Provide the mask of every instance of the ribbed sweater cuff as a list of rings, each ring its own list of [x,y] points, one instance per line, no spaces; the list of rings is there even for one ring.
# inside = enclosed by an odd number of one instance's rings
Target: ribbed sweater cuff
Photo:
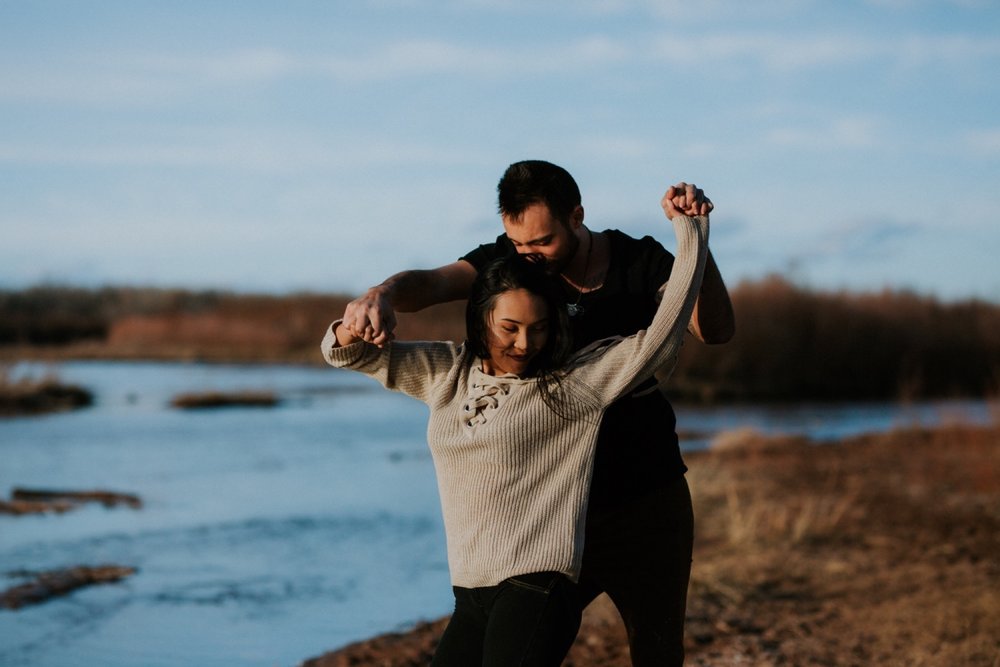
[[[366,343],[360,340],[346,346],[339,345],[335,332],[336,327],[342,323],[343,319],[338,319],[329,326],[321,344],[321,350],[324,360],[332,366],[337,367],[349,366],[357,361],[363,356]]]

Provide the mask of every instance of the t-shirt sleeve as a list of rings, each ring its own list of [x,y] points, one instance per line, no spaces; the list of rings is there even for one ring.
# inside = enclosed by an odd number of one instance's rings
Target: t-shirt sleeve
[[[638,260],[632,265],[636,272],[635,278],[641,281],[652,292],[657,292],[670,277],[675,259],[674,255],[664,248],[662,244],[651,236],[645,236],[640,239],[638,246]]]
[[[469,262],[477,271],[481,271],[487,264],[496,259],[508,255],[512,250],[510,244],[505,235],[497,236],[496,241],[486,244],[482,244],[459,259]]]
[[[659,303],[667,282],[670,278],[675,260],[675,256],[665,249],[660,242],[649,236],[645,236],[639,242],[638,256],[642,259],[636,263],[637,271],[641,273],[642,284],[649,290],[655,302]],[[686,329],[691,330],[690,323]]]

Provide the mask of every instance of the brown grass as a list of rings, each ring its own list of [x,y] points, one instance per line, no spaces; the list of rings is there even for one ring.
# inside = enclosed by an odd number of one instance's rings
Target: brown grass
[[[687,618],[687,665],[700,666],[998,667],[1000,652],[1000,425],[977,427],[955,424],[935,430],[913,429],[853,438],[837,444],[819,445],[793,438],[766,438],[749,432],[728,436],[726,446],[688,456],[690,482],[696,511],[696,542]],[[414,631],[359,643],[309,663],[316,667],[361,664],[407,667],[425,664],[444,625],[440,622],[419,625]],[[584,625],[565,664],[569,667],[627,667],[630,663],[619,616],[604,596],[587,609]]]
[[[838,445],[816,445],[793,439],[747,439],[744,447],[732,446],[689,458],[698,529],[691,595],[690,651],[695,665],[745,664],[764,665],[978,665],[994,667],[1000,651],[1000,427],[977,428],[955,425],[936,430],[915,429],[855,438]]]

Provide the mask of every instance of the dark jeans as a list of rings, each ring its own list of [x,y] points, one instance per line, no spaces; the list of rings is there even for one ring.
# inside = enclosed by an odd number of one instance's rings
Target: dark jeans
[[[602,592],[606,592],[621,614],[628,634],[632,664],[636,667],[672,667],[682,665],[684,658],[683,641],[687,594],[692,558],[693,532],[693,516],[690,492],[685,478],[681,476],[660,489],[628,501],[613,509],[589,514],[579,591],[584,606]]]
[[[545,572],[522,575],[506,580],[495,586],[476,588],[454,587],[456,601],[455,610],[439,644],[431,667],[558,667],[570,648],[580,626],[581,609],[576,586],[560,573]]]

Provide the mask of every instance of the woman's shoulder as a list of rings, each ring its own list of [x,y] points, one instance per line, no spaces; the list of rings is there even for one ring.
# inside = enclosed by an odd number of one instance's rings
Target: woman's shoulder
[[[614,336],[597,340],[578,350],[572,355],[567,365],[569,371],[580,368],[593,363],[599,359],[619,342],[624,339],[622,336]]]

